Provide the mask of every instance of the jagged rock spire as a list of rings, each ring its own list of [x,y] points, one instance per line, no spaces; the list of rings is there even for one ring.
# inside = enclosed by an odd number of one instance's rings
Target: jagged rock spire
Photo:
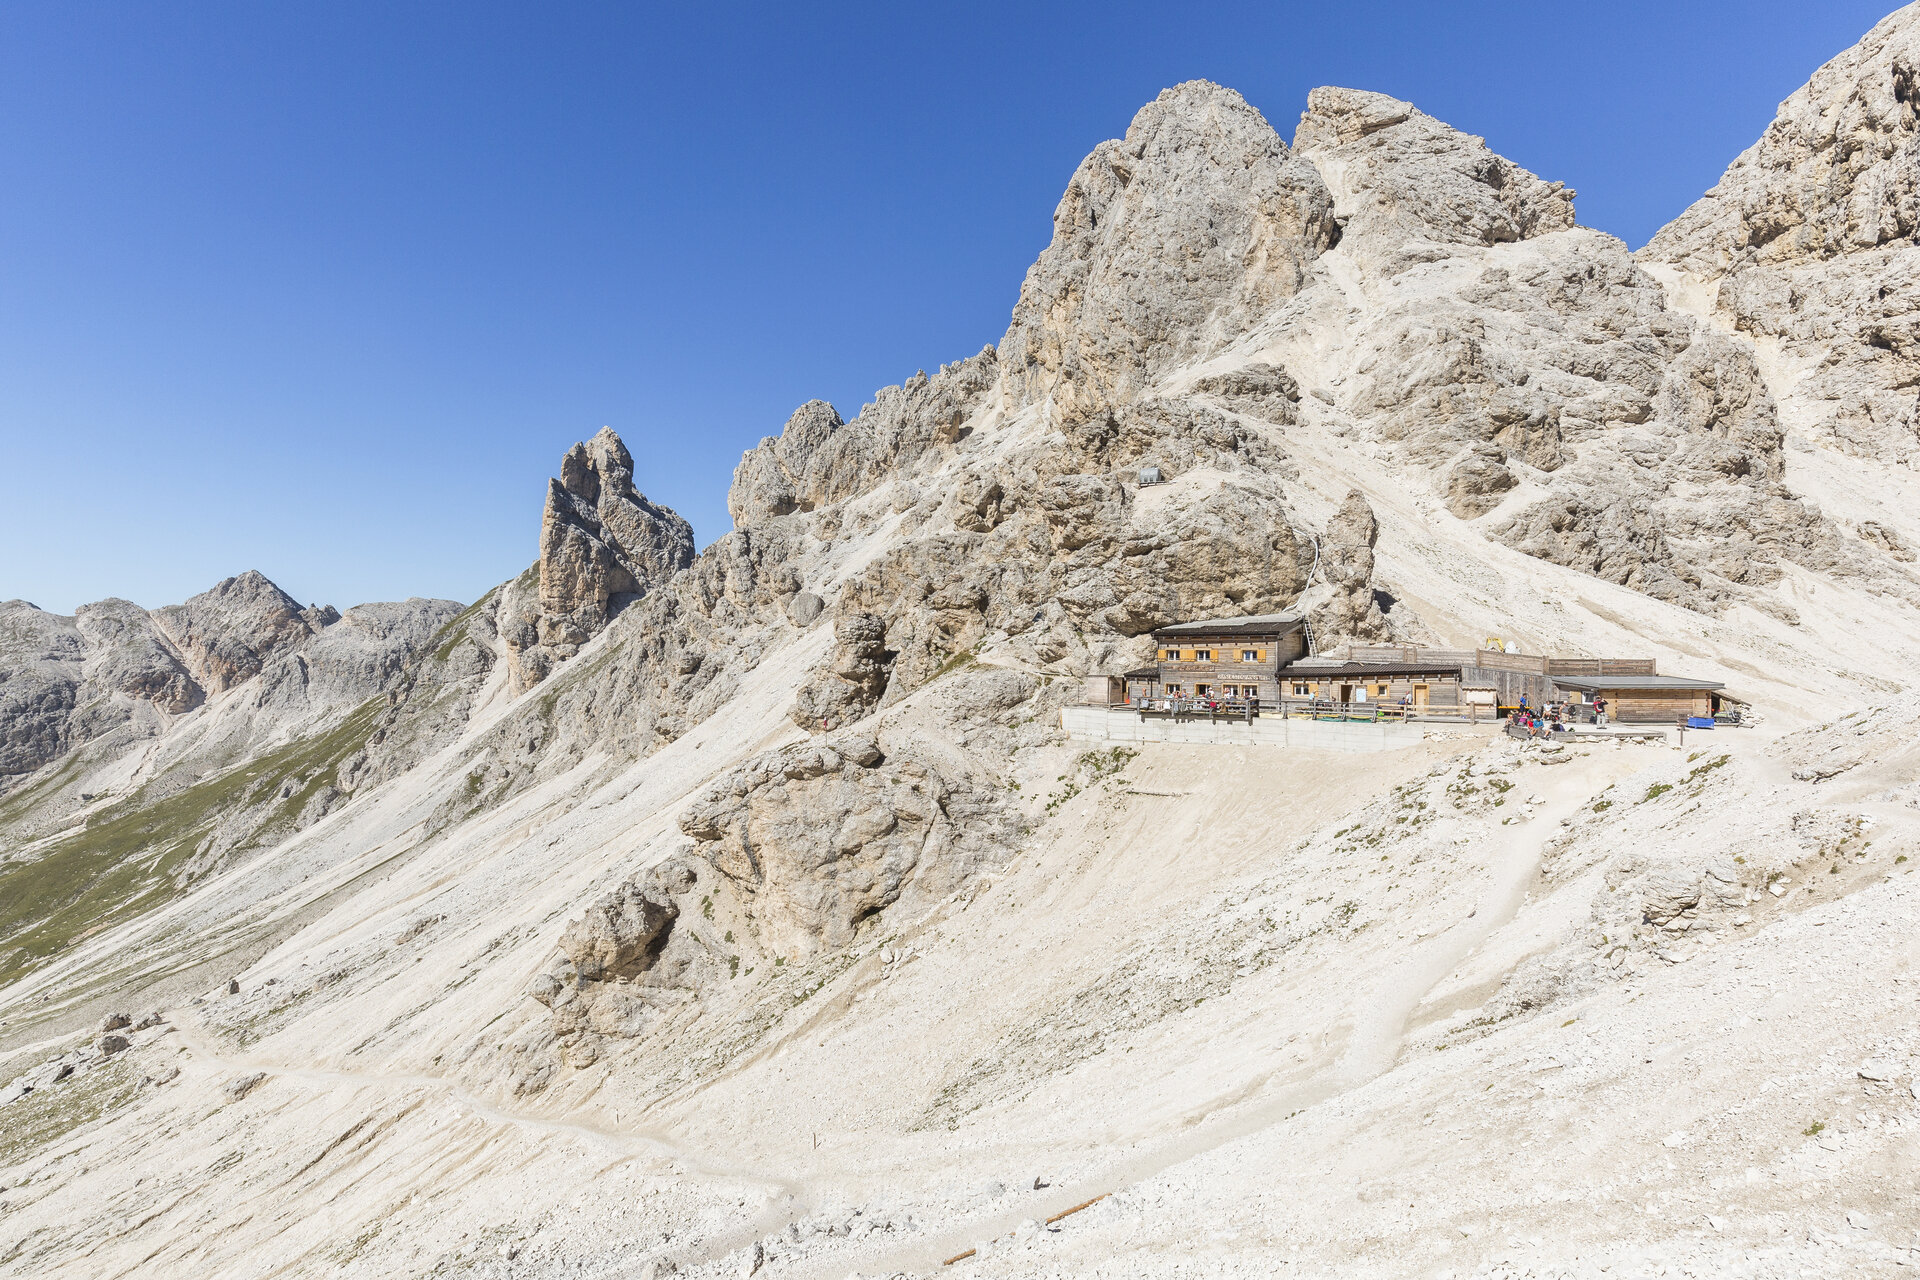
[[[559,478],[549,480],[537,570],[537,592],[526,592],[522,582],[511,583],[502,602],[502,626],[520,688],[539,682],[555,662],[563,661],[606,625],[625,601],[640,597],[694,561],[693,529],[678,513],[647,500],[633,485],[633,459],[617,434],[604,427],[590,441],[575,444],[562,459]]]

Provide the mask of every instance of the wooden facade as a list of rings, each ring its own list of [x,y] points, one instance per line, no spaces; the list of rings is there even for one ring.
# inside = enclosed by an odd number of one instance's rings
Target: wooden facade
[[[1617,722],[1661,723],[1716,714],[1724,697],[1719,683],[1658,675],[1654,660],[1635,658],[1555,658],[1506,652],[1500,649],[1452,650],[1390,645],[1351,645],[1344,659],[1310,657],[1304,623],[1286,614],[1177,624],[1155,631],[1155,663],[1114,678],[1102,691],[1089,686],[1089,701],[1140,705],[1165,699],[1175,703],[1220,702],[1275,707],[1306,702],[1342,707],[1386,706],[1417,714],[1487,720],[1521,705],[1540,708],[1559,702],[1591,704],[1595,697],[1605,697],[1609,718]]]
[[[1723,684],[1715,682],[1649,674],[1642,676],[1560,676],[1556,681],[1564,696],[1572,700],[1589,703],[1604,697],[1609,718],[1619,723],[1662,723],[1670,725],[1683,718],[1713,716],[1721,709]]]
[[[1125,674],[1127,700],[1135,702],[1158,698],[1276,703],[1282,695],[1281,669],[1306,655],[1306,638],[1303,620],[1285,614],[1177,624],[1154,632],[1155,665]]]
[[[1299,664],[1281,673],[1282,693],[1289,698],[1309,698],[1346,705],[1383,704],[1406,707],[1412,712],[1491,719],[1499,707],[1516,706],[1524,696],[1530,705],[1542,705],[1550,693],[1550,684],[1545,674],[1483,667],[1462,662],[1450,654],[1442,654],[1439,660]]]

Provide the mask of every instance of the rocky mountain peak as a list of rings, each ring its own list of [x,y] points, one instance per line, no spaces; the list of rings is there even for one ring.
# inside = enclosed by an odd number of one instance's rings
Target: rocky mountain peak
[[[1920,339],[1913,319],[1920,310],[1920,5],[1910,4],[1884,19],[1855,46],[1828,62],[1783,103],[1762,137],[1735,159],[1712,189],[1653,238],[1637,257],[1649,268],[1712,283],[1710,305],[1732,328],[1776,341],[1796,374],[1778,382],[1789,420],[1811,439],[1846,452],[1920,465]],[[1885,514],[1904,524],[1906,502]]]
[[[1016,406],[1050,399],[1066,423],[1082,421],[1134,399],[1160,371],[1214,348],[1243,332],[1253,318],[1302,289],[1311,263],[1335,238],[1331,196],[1314,168],[1296,159],[1262,116],[1234,91],[1201,80],[1167,89],[1136,114],[1124,138],[1101,143],[1080,165],[1055,211],[1053,240],[1028,272],[999,352],[1008,398]]]
[[[183,659],[199,685],[211,694],[218,694],[255,675],[273,655],[301,644],[339,617],[332,609],[306,610],[258,570],[249,570],[179,604],[158,609],[152,615],[155,624]]]
[[[844,423],[834,406],[818,398],[802,405],[792,414],[778,437],[764,437],[758,448],[746,452],[735,471],[728,499],[729,512],[736,528],[751,527],[798,510],[810,510],[817,504],[828,477],[816,473],[810,465]]]
[[[1407,103],[1384,94],[1337,87],[1312,89],[1294,136],[1294,152],[1313,163],[1334,190],[1346,232],[1369,235],[1397,251],[1409,241],[1478,244],[1506,243],[1574,226],[1573,192],[1557,182],[1548,182],[1489,149],[1483,139],[1460,131]]]
[[[1768,265],[1820,260],[1913,241],[1920,228],[1920,5],[1910,4],[1885,18],[1855,46],[1823,65],[1804,86],[1786,99],[1762,136],[1732,163],[1715,187],[1650,241],[1645,253],[1697,275],[1717,274],[1745,263]]]
[[[558,479],[549,480],[537,567],[537,593],[524,592],[521,581],[508,586],[502,604],[502,633],[506,638],[517,685],[524,688],[542,679],[554,663],[570,657],[628,601],[639,598],[693,562],[695,551],[692,527],[676,513],[645,498],[633,485],[633,459],[616,432],[604,427],[589,441],[575,444],[563,457]]]

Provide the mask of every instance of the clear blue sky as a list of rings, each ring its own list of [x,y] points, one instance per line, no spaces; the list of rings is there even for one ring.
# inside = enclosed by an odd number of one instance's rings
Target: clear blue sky
[[[419,594],[471,599],[534,560],[544,483],[568,445],[609,423],[630,443],[642,489],[690,518],[703,544],[726,532],[725,489],[739,454],[815,395],[851,416],[875,389],[996,342],[1075,163],[1166,85],[1201,76],[1237,87],[1289,138],[1309,87],[1331,82],[1401,95],[1579,194],[1580,220],[1638,245],[1706,188],[1818,64],[1855,41],[1888,7],[1880,3],[1333,4],[645,6],[627,3],[12,3],[0,8],[0,592],[62,611],[109,594],[159,606],[256,567],[304,600],[345,604]]]

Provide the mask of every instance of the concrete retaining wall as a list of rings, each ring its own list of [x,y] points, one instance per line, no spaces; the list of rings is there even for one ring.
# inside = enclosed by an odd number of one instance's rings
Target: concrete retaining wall
[[[1167,717],[1144,717],[1132,709],[1091,706],[1072,706],[1061,709],[1062,726],[1072,738],[1098,741],[1227,744],[1260,744],[1360,753],[1395,749],[1419,743],[1426,734],[1420,723],[1319,721],[1272,716],[1246,721],[1175,720]]]

